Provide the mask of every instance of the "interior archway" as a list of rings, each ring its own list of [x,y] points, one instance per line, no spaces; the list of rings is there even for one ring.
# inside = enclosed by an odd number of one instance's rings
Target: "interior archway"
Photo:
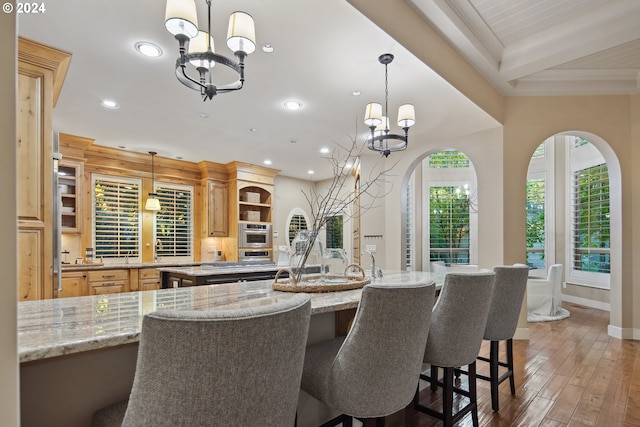
[[[478,264],[477,175],[471,159],[464,151],[453,148],[438,148],[430,150],[415,158],[403,177],[401,187],[401,244],[404,249],[401,254],[401,265],[403,269],[421,270],[430,271],[430,262],[436,252],[442,255],[445,263]],[[466,217],[461,220],[467,224],[462,228],[456,228],[453,219],[450,225],[459,231],[466,229],[465,233],[458,233],[460,238],[456,245],[453,241],[440,246],[434,246],[435,239],[431,235],[432,200],[434,189],[446,192],[451,190],[451,197],[459,199],[461,206],[451,206],[452,212],[458,209],[466,210]],[[441,152],[460,153],[468,165],[461,167],[437,167],[430,163],[431,156]]]
[[[569,279],[563,289],[563,300],[610,311],[610,319],[609,334],[622,339],[622,329],[611,325],[623,325],[621,316],[622,310],[622,228],[621,173],[619,161],[609,144],[597,135],[588,132],[571,130],[558,133],[550,138],[554,147],[567,136],[575,136],[589,141],[599,152],[607,166],[609,183],[610,259],[610,271],[608,279],[608,289],[605,295],[605,288],[582,283]],[[564,228],[562,222],[559,227],[560,239],[558,239],[558,230],[554,229],[549,233],[555,241],[551,242],[554,246],[550,257],[550,262],[558,262],[566,265],[571,259],[566,255],[570,252],[566,238],[570,231]],[[564,187],[558,190],[564,202],[552,215],[558,213],[561,217],[560,221],[564,221],[572,213],[563,211],[567,205],[566,200],[570,195],[564,190],[568,187],[562,176],[559,183],[553,182],[555,186],[561,185]],[[609,301],[604,301],[607,293]],[[564,170],[565,166],[561,165],[560,169]],[[558,221],[552,218],[548,221]],[[531,172],[532,159],[529,171]]]

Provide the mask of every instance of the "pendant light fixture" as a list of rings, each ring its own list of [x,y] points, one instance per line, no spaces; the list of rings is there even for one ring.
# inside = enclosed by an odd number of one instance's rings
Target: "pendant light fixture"
[[[174,35],[179,44],[179,56],[176,62],[176,76],[181,83],[190,88],[199,91],[203,97],[203,101],[210,100],[218,93],[224,93],[242,89],[244,81],[244,61],[247,55],[255,51],[255,31],[253,18],[245,12],[237,11],[230,15],[227,36],[227,46],[233,51],[237,61],[215,53],[213,37],[211,33],[211,0],[206,0],[208,11],[208,21],[207,30],[203,31],[198,28],[195,0],[167,0],[166,6],[165,23],[166,29]],[[217,63],[234,70],[238,77],[237,81],[223,85],[213,83],[212,70]],[[193,77],[188,74],[194,74],[193,66],[198,75]]]
[[[149,153],[152,157],[152,192],[149,193],[148,196],[145,207],[145,210],[154,211],[159,211],[161,208],[157,193],[156,194],[153,190],[155,182],[154,169],[154,158],[157,152],[150,151]]]
[[[370,128],[371,134],[367,142],[367,146],[371,150],[379,152],[382,157],[388,157],[391,152],[405,150],[408,144],[408,134],[409,128],[415,124],[415,110],[413,104],[404,104],[399,107],[397,124],[404,130],[404,135],[390,134],[388,110],[388,72],[387,68],[394,58],[392,54],[389,53],[381,55],[378,59],[385,67],[385,97],[384,114],[383,116],[382,105],[378,103],[369,103],[366,107],[364,123]]]

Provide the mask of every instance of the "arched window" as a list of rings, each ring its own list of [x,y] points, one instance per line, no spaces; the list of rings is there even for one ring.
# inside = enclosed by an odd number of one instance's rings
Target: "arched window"
[[[441,261],[447,265],[456,264],[477,264],[477,199],[475,169],[465,154],[454,150],[445,150],[433,153],[425,158],[415,169],[407,184],[404,205],[406,225],[405,268],[412,270],[426,269],[430,262]]]
[[[307,230],[309,227],[309,218],[305,211],[299,208],[294,208],[290,213],[287,222],[288,238],[287,242],[289,247],[299,230]]]

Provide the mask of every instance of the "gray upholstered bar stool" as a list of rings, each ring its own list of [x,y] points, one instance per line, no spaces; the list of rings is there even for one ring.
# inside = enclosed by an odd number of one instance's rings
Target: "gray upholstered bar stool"
[[[385,416],[403,409],[411,402],[413,394],[418,384],[418,377],[428,333],[436,286],[432,284],[401,286],[369,284],[363,288],[361,300],[352,327],[347,336],[320,343],[307,348],[303,372],[301,388],[328,406],[344,413],[322,426],[338,425],[351,426],[352,416],[360,418],[378,418],[377,425],[383,425]]]
[[[489,358],[479,355],[478,360],[489,363],[489,376],[479,374],[475,377],[491,382],[491,391],[492,407],[493,411],[499,411],[499,385],[508,378],[510,382],[511,395],[515,395],[515,384],[513,372],[514,368],[513,359],[513,339],[517,326],[518,318],[521,311],[523,299],[527,288],[528,267],[523,264],[515,264],[511,266],[500,266],[493,268],[496,275],[494,291],[483,339],[490,341],[490,353]],[[505,361],[501,361],[499,357],[499,347],[500,341],[505,341],[506,347]],[[500,367],[507,368],[500,374]],[[467,373],[461,368],[460,372]]]
[[[129,400],[101,409],[94,414],[92,426],[228,426],[293,426],[294,424],[310,316],[310,297],[305,294],[295,294],[290,298],[271,304],[233,310],[205,311],[159,311],[144,316],[134,382]]]
[[[423,360],[430,365],[430,374],[420,374],[420,378],[429,381],[432,392],[436,391],[439,385],[442,389],[443,412],[440,412],[419,403],[419,389],[415,390],[414,408],[427,414],[443,420],[445,427],[451,426],[468,413],[472,413],[473,426],[478,426],[476,381],[475,363],[478,356],[487,319],[494,286],[495,276],[494,272],[480,272],[476,273],[447,273],[441,292],[433,310],[431,325]],[[453,385],[455,368],[468,365],[468,391]],[[453,409],[454,392],[469,398],[470,402],[454,414]],[[443,380],[439,380],[438,367],[444,368]]]
[[[518,319],[522,306],[523,299],[527,288],[527,279],[529,270],[527,266],[517,266],[503,266],[495,267],[494,271],[496,275],[495,286],[487,322],[483,338],[490,341],[490,354],[489,358],[481,356],[477,358],[490,364],[490,373],[488,377],[484,375],[476,375],[483,380],[490,381],[491,387],[492,408],[495,412],[499,410],[499,395],[498,390],[499,384],[509,378],[511,394],[515,396],[515,384],[513,372],[514,368],[513,361],[513,337],[517,327]],[[499,341],[506,341],[506,361],[499,361]],[[499,376],[499,367],[503,367],[507,370]]]

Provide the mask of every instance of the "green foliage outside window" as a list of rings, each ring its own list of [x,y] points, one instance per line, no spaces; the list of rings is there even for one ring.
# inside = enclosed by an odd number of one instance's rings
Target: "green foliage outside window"
[[[429,157],[429,168],[469,168],[469,160],[467,156],[463,153],[459,151],[442,151],[433,153]]]
[[[527,258],[527,265],[534,268],[544,268],[545,228],[545,178],[531,179],[527,180],[526,195],[526,236]]]
[[[430,228],[429,235],[430,261],[444,261],[446,265],[457,264],[469,264],[469,203],[465,194],[459,191],[459,187],[451,186],[432,186],[429,190]]]
[[[335,216],[328,219],[326,226],[326,248],[343,248],[343,215]]]

